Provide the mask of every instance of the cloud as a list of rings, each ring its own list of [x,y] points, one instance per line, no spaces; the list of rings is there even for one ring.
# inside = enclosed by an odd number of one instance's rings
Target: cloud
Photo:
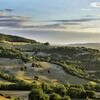
[[[80,10],[84,11],[88,11],[93,10],[88,8],[84,8]]]
[[[5,13],[11,13],[15,10],[13,9],[8,8],[6,9],[0,9],[0,15],[5,15]]]
[[[34,25],[26,26],[22,26],[25,28],[34,28],[32,29],[36,28],[40,28],[44,29],[47,28],[51,28],[49,29],[54,28],[59,29],[60,28],[64,28],[64,26],[68,26],[79,25],[79,23],[69,22],[64,23],[66,22],[63,23],[63,22],[60,23],[53,24],[43,25]]]
[[[52,20],[44,21],[40,24],[41,23],[35,22],[29,17],[23,16],[13,16],[15,15],[10,16],[6,15],[7,14],[3,15],[1,13],[0,18],[0,27],[16,28],[19,29],[21,28],[26,29],[47,29],[45,28],[50,29],[55,29],[53,28],[58,29],[62,29],[60,28],[64,29],[68,27],[71,27],[78,26],[82,23],[85,22],[89,22],[97,20],[100,20],[98,17],[98,19],[96,18],[90,18],[92,17],[86,18],[88,17],[84,18],[69,20]],[[46,23],[47,21],[47,24],[42,24],[42,23]]]
[[[62,23],[66,22],[64,23],[68,22],[73,23],[86,22],[98,20],[100,20],[100,18],[81,18],[79,19],[67,20],[53,20],[51,21],[58,22],[64,22]]]
[[[91,3],[91,7],[98,8],[100,8],[100,2],[93,2],[95,3]]]
[[[62,29],[66,30],[70,30],[71,32],[72,28],[74,30],[82,29],[86,30],[87,28],[90,29],[88,28],[100,27],[100,26],[98,26],[99,21],[100,23],[100,18],[93,18],[89,17],[89,18],[78,19],[68,20],[52,20],[50,21],[54,23],[53,24],[43,25],[37,25],[23,26],[23,28],[28,29],[33,29],[34,30],[35,29],[40,30],[38,29],[44,30],[48,29],[49,30],[54,30],[52,29],[57,30]],[[48,22],[50,22],[49,20]],[[98,20],[98,24],[97,22]]]
[[[100,17],[100,14],[98,14],[97,17]]]
[[[5,9],[2,11],[9,12],[13,12],[14,9],[12,9],[8,8],[10,9]]]
[[[0,27],[7,27],[16,28],[20,28],[24,26],[25,25],[22,23],[26,23],[30,21],[31,19],[27,17],[23,16],[15,16],[11,15],[13,16],[7,16],[9,15],[3,14],[1,12],[0,17]]]
[[[52,30],[56,31],[55,30],[59,31],[59,30],[63,31],[61,30],[69,31],[73,30],[73,31],[77,30],[76,31],[84,29],[85,31],[88,27],[88,29],[92,27],[90,23],[92,23],[92,22],[100,20],[100,18],[91,18],[91,15],[86,16],[86,18],[75,19],[71,20],[43,20],[42,22],[38,22],[34,21],[30,17],[24,16],[8,15],[8,13],[3,10],[3,12],[1,9],[0,13],[1,11],[0,16],[0,28],[8,29],[15,30],[33,30],[31,31],[36,30]],[[12,9],[7,9],[5,10],[9,11]],[[85,23],[83,26],[84,21]],[[82,9],[85,10],[87,9]],[[85,24],[88,23],[87,25]],[[89,10],[88,8],[87,10]],[[0,30],[1,32],[1,29]]]

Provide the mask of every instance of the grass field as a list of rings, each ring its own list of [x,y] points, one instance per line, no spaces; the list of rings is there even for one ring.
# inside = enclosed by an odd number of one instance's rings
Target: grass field
[[[78,78],[69,74],[66,74],[62,68],[61,67],[54,64],[49,63],[45,62],[34,62],[40,65],[42,66],[38,68],[39,67],[31,67],[32,65],[32,63],[25,63],[27,64],[21,63],[21,60],[17,59],[11,60],[7,58],[8,59],[2,58],[0,58],[0,62],[3,64],[0,67],[0,69],[4,71],[5,73],[13,75],[22,80],[25,80],[27,82],[32,82],[34,78],[34,76],[38,76],[40,79],[41,80],[43,81],[44,80],[48,82],[57,82],[66,83],[79,84],[77,83],[83,84],[88,82],[88,81],[84,79]],[[26,70],[24,71],[19,70],[23,67],[25,67],[26,65]],[[50,73],[47,72],[50,71]]]
[[[0,91],[0,93],[1,93],[7,96],[14,96],[16,98],[20,97],[24,99],[24,100],[28,100],[28,95],[30,91]],[[11,99],[7,99],[1,96],[0,99],[1,100],[9,100]]]

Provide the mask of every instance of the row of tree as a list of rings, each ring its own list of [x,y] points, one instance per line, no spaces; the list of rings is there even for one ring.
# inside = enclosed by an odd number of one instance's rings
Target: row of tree
[[[24,55],[23,54],[21,51],[14,49],[9,49],[2,47],[0,47],[0,57],[13,59],[17,58],[15,59],[20,59],[26,63],[26,62],[30,61],[30,59]]]

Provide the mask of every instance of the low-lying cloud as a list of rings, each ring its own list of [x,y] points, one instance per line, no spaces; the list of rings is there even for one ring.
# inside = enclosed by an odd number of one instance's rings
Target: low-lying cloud
[[[60,22],[66,22],[64,23],[69,22],[87,22],[96,20],[100,20],[100,18],[82,18],[78,19],[68,20],[53,20],[51,21]]]
[[[100,2],[93,2],[95,3],[91,3],[91,7],[100,8]]]
[[[87,8],[84,8],[80,10],[84,11],[91,11],[93,9]]]
[[[11,15],[11,16],[6,14],[5,12],[1,11],[0,12],[0,27],[8,27],[15,28],[19,28],[23,27],[24,24],[22,24],[30,21],[30,18],[25,16],[17,16]],[[5,9],[9,11],[12,9]]]

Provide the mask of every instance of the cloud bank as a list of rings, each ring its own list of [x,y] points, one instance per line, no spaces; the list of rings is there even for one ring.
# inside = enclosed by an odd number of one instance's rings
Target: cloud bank
[[[93,9],[86,8],[84,8],[80,10],[84,11],[91,11]]]
[[[100,8],[100,2],[93,2],[95,3],[91,3],[91,7]]]
[[[66,31],[81,32],[98,32],[96,31],[100,32],[100,18],[93,18],[89,15],[84,17],[84,18],[75,19],[71,20],[44,20],[40,22],[33,21],[33,19],[30,19],[32,18],[26,16],[22,16],[8,15],[7,12],[11,12],[10,13],[14,10],[10,9],[6,9],[8,11],[5,11],[5,9],[4,10],[0,10],[0,29],[5,28],[5,29],[16,30],[21,30],[25,31],[26,30],[30,30],[35,31],[33,30],[38,30],[45,31],[43,30],[50,31],[64,31],[68,32]],[[86,10],[90,10],[88,9],[83,9]]]

